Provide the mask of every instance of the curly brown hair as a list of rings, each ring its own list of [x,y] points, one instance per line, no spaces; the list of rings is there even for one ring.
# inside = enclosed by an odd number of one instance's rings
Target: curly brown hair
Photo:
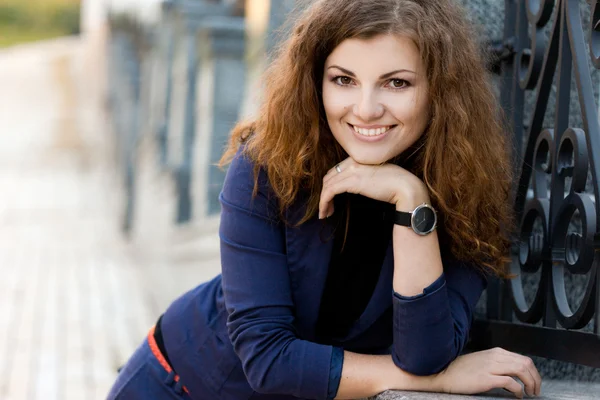
[[[431,120],[414,153],[411,171],[422,179],[428,188],[434,207],[439,210],[442,230],[449,249],[456,258],[476,263],[489,272],[505,277],[513,220],[509,192],[512,176],[510,147],[502,117],[487,69],[484,53],[475,39],[477,34],[465,18],[466,12],[452,0],[317,0],[300,14],[288,39],[281,44],[265,74],[263,100],[256,120],[239,123],[233,131],[229,145],[221,161],[221,166],[230,161],[241,143],[245,141],[244,152],[266,171],[270,182],[283,210],[294,202],[300,190],[307,190],[310,196],[306,213],[300,224],[317,213],[323,177],[330,168],[344,158],[345,153],[334,139],[327,123],[321,97],[324,64],[327,57],[343,41],[350,38],[368,39],[380,35],[390,34],[410,37],[419,48],[429,84]]]

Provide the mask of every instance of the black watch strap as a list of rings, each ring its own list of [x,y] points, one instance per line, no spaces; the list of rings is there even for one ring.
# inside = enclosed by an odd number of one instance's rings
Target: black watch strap
[[[393,219],[394,224],[395,224],[403,226],[411,227],[411,223],[412,213],[410,212],[406,212],[398,211],[396,210],[394,214]]]

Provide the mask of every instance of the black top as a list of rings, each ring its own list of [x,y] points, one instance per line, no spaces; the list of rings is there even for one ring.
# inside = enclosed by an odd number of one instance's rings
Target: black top
[[[374,200],[363,196],[351,194],[343,194],[335,197],[334,201],[335,211],[332,223],[336,224],[333,248],[328,274],[320,307],[316,330],[317,337],[320,342],[329,343],[334,339],[345,337],[354,323],[364,311],[375,289],[392,235],[393,224],[391,216],[395,209],[394,205]]]

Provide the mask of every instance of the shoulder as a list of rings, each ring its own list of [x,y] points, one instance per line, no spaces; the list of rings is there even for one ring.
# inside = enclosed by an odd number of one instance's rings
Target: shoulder
[[[248,210],[253,210],[257,209],[261,212],[270,216],[277,214],[278,206],[275,195],[270,184],[266,170],[256,162],[246,150],[245,146],[241,144],[227,169],[227,171],[220,197],[221,203],[227,203],[236,207]]]
[[[225,180],[223,186],[223,191],[227,193],[232,192],[240,192],[253,191],[256,183],[260,191],[267,191],[271,190],[266,170],[258,164],[246,150],[246,146],[240,146],[227,169]]]

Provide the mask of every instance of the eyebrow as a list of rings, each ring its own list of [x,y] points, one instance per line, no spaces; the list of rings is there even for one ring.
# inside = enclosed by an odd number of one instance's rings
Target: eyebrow
[[[405,69],[398,69],[400,70],[395,70],[387,73],[380,76],[379,79],[385,79],[390,77],[397,73],[403,72],[407,72],[412,73],[416,75],[417,74],[413,71]],[[328,69],[332,68],[336,68],[340,70],[344,73],[352,77],[356,77],[355,73],[351,71],[336,65],[331,65],[333,66],[328,67]]]

